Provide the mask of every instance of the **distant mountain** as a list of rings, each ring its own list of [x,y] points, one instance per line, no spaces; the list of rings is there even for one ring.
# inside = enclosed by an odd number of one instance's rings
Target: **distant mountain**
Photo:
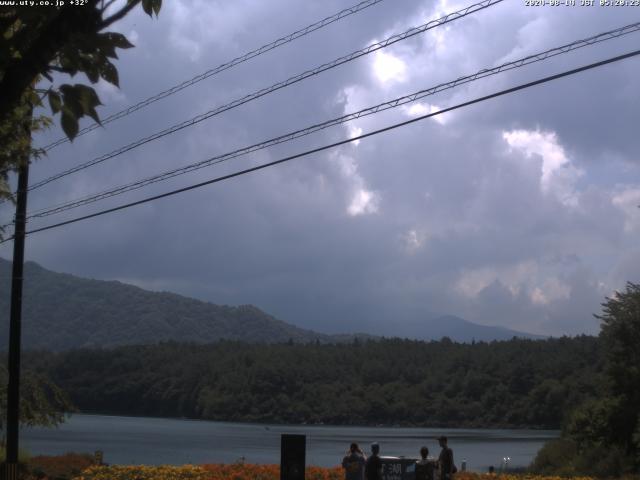
[[[223,339],[261,343],[306,342],[337,343],[350,342],[356,339],[376,339],[374,335],[358,334],[328,335],[300,328],[277,319],[252,305],[236,306],[222,306],[166,292],[153,292],[116,281],[93,280],[50,271],[33,262],[25,262],[22,344],[24,348],[53,350],[57,351],[83,347],[98,348],[137,344],[154,344],[165,341],[208,343]],[[388,332],[387,336],[428,340],[446,337],[459,342],[502,340],[514,337],[535,338],[534,336],[500,327],[481,326],[453,316],[444,316],[428,320],[395,322],[393,331]],[[5,350],[8,339],[11,263],[0,258],[0,350]]]
[[[450,315],[446,315],[422,320],[406,321],[394,326],[394,335],[402,337],[425,340],[440,339],[443,337],[447,337],[458,342],[484,341],[501,340],[509,340],[515,337],[527,339],[541,339],[547,337],[522,332],[498,326],[487,326],[473,323],[456,316]]]

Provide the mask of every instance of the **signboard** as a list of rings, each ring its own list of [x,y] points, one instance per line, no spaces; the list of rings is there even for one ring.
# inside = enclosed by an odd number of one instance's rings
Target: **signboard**
[[[417,459],[404,457],[380,457],[382,464],[382,476],[383,480],[415,480],[415,468]]]

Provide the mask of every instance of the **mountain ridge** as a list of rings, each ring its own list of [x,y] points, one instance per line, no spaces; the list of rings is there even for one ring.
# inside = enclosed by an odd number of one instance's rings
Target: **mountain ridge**
[[[351,342],[355,339],[375,339],[379,336],[361,333],[331,335],[302,328],[280,320],[252,305],[229,306],[219,305],[169,292],[155,292],[118,281],[88,279],[70,274],[53,272],[32,261],[25,263],[23,315],[23,346],[28,349],[45,349],[59,351],[77,348],[103,348],[139,344],[155,344],[166,341],[209,343],[224,339],[260,343],[308,342],[335,343]],[[499,327],[490,327],[474,324],[458,317],[445,316],[395,329],[392,336],[429,340],[448,337],[455,341],[508,339],[513,337],[536,338],[531,335]],[[11,262],[0,259],[0,311],[7,320],[9,312]],[[0,348],[8,343],[8,322],[4,321],[0,330]],[[445,324],[457,324],[457,333]],[[423,331],[431,332],[432,336],[425,336]]]

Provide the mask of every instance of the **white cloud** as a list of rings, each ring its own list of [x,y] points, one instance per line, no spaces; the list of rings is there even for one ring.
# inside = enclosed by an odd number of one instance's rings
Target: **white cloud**
[[[554,193],[563,204],[569,206],[577,206],[578,198],[575,189],[575,181],[584,173],[573,165],[567,156],[564,149],[559,143],[555,132],[545,132],[537,130],[513,130],[503,132],[502,136],[512,150],[516,150],[522,153],[528,158],[538,157],[542,160],[540,182],[541,190],[545,193]]]
[[[402,107],[403,111],[407,116],[412,117],[417,117],[437,112],[441,110],[441,108],[435,105],[427,103],[417,102],[413,103],[409,106],[406,105]],[[432,119],[439,123],[439,124],[444,125],[450,120],[450,113],[435,115]]]
[[[640,231],[640,187],[635,187],[633,188],[625,188],[613,194],[612,199],[612,203],[621,210],[622,210],[625,215],[625,221],[624,228],[625,232],[630,233],[636,231]]]
[[[401,235],[402,247],[405,252],[409,254],[414,254],[421,249],[427,240],[427,235],[419,231],[415,228],[413,228],[408,230]]]
[[[530,297],[531,301],[534,305],[543,306],[549,305],[551,302],[559,300],[566,300],[570,298],[571,292],[571,287],[554,277],[546,279],[541,286],[537,286],[532,289],[530,293]]]
[[[475,298],[486,288],[495,282],[499,282],[514,296],[518,295],[531,279],[535,277],[539,269],[537,264],[531,260],[501,267],[485,267],[463,271],[455,284],[455,289],[461,294],[469,298]]]
[[[346,210],[347,214],[351,216],[356,216],[368,214],[373,214],[378,212],[381,198],[378,192],[370,190],[366,185],[365,181],[358,171],[358,167],[355,159],[346,155],[334,154],[330,157],[338,166],[341,174],[347,183],[347,188],[350,193],[350,200]]]
[[[379,50],[374,53],[373,62],[373,72],[378,81],[383,84],[389,84],[406,81],[407,67],[406,63],[400,58],[382,50]]]
[[[139,41],[140,37],[138,33],[135,29],[132,29],[126,36],[129,41],[135,46],[137,46]]]
[[[378,211],[379,196],[374,192],[360,188],[356,191],[352,198],[352,200],[347,210],[348,214],[352,216],[367,214],[377,213]]]
[[[350,126],[349,127],[349,138],[353,138],[362,135],[363,131],[362,128],[356,127],[352,125]],[[357,146],[359,145],[361,140],[354,140],[351,145]]]
[[[463,272],[460,276],[455,285],[455,289],[461,294],[469,298],[473,298],[477,297],[479,293],[497,279],[497,272],[493,269],[487,267]]]
[[[100,79],[94,86],[96,92],[101,100],[103,104],[107,105],[118,104],[123,104],[127,102],[127,97],[121,89],[110,83]]]
[[[571,295],[571,287],[556,276],[550,274],[533,261],[526,261],[503,267],[485,267],[463,272],[455,284],[456,291],[466,297],[471,299],[476,298],[487,288],[493,284],[498,283],[508,290],[514,298],[522,293],[527,295],[533,305],[539,307],[545,307],[556,301],[569,299]]]
[[[254,3],[250,0],[237,0],[233,2],[216,2],[209,0],[178,0],[171,2],[167,2],[166,11],[163,6],[162,17],[167,17],[170,22],[169,37],[172,45],[182,54],[186,54],[192,62],[196,62],[210,55],[212,49],[221,49],[230,52],[236,50],[238,37],[249,31],[261,17],[260,10],[269,7],[261,2]]]
[[[517,43],[510,52],[497,62],[499,64],[522,57],[541,50],[545,43],[545,40],[551,36],[549,31],[551,27],[549,20],[545,17],[537,17],[527,23],[519,29],[517,36]]]

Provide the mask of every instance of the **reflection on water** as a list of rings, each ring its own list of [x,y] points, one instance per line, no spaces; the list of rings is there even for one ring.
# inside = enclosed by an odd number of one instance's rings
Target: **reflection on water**
[[[72,451],[81,452],[103,451],[107,463],[138,464],[231,463],[243,457],[250,463],[279,463],[280,434],[285,433],[305,434],[307,438],[307,465],[332,466],[338,465],[350,442],[358,442],[367,452],[372,441],[380,443],[382,455],[418,457],[420,446],[427,445],[432,456],[437,456],[439,449],[435,436],[446,435],[454,452],[455,462],[459,467],[464,458],[470,470],[485,471],[490,464],[498,468],[503,457],[510,457],[510,466],[527,466],[544,442],[559,435],[557,431],[486,429],[437,429],[381,427],[295,426],[246,424],[170,419],[89,415],[77,414],[57,429],[30,428],[23,431],[21,444],[33,454],[59,454]]]

